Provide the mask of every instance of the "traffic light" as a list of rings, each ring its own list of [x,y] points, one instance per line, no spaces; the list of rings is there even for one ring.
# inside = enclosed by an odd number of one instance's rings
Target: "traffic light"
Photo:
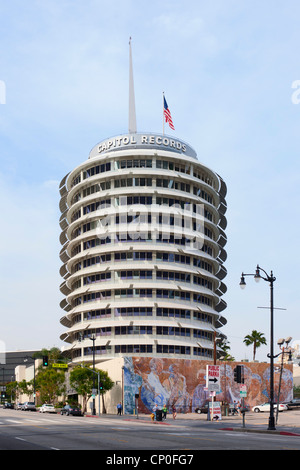
[[[48,366],[48,356],[43,356],[42,360],[43,358],[43,366]]]
[[[234,370],[234,381],[238,383],[244,383],[244,369],[242,365],[237,365]]]
[[[103,385],[100,381],[99,385],[99,389],[102,390],[103,390]]]

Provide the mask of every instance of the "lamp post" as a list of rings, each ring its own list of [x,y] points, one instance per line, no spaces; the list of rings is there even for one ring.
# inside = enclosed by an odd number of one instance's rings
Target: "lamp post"
[[[93,343],[93,372],[95,372],[95,343],[96,337],[95,335],[91,335],[89,338]],[[92,413],[95,417],[96,414],[95,403],[95,374],[93,374],[93,409]],[[98,392],[99,394],[99,391]]]
[[[277,405],[276,414],[276,425],[278,420],[278,415],[280,398],[281,384],[283,368],[284,355],[288,353],[289,357],[288,361],[291,362],[292,360],[292,349],[287,347],[292,339],[292,337],[289,337],[285,339],[279,339],[277,342],[278,346],[283,350],[274,357],[282,356],[281,359],[280,375],[278,391]],[[283,344],[286,343],[286,344],[284,348]]]
[[[242,273],[241,277],[240,286],[242,289],[246,287],[245,276],[253,276],[257,283],[261,278],[265,281],[270,283],[270,353],[267,355],[270,359],[270,413],[268,426],[268,430],[276,430],[275,424],[274,413],[274,349],[273,341],[274,333],[274,302],[273,285],[276,279],[273,275],[272,270],[269,276],[267,272],[258,265],[256,269],[255,274],[248,274]],[[260,275],[262,270],[265,276]]]
[[[2,394],[4,394],[5,390],[4,386],[5,388],[4,382],[5,384],[4,375],[5,368],[4,367],[0,369],[2,369],[2,384],[1,397],[1,404],[2,402],[3,395]]]

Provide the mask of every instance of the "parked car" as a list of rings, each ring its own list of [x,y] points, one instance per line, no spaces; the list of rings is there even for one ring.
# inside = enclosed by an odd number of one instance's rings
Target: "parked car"
[[[199,414],[204,413],[202,414],[206,414],[208,413],[208,409],[209,405],[210,404],[206,403],[204,404],[199,407],[195,408],[195,412]]]
[[[48,412],[49,413],[56,413],[56,411],[53,405],[51,404],[44,404],[40,407],[39,411],[42,413]]]
[[[264,404],[257,405],[252,408],[252,411],[257,412],[257,413],[260,412],[270,411],[270,403],[262,403]],[[279,406],[278,411],[286,411],[288,408],[286,404],[280,403]],[[277,404],[274,404],[274,409],[276,410],[277,408]]]
[[[36,411],[36,408],[34,402],[26,402],[22,405],[21,410],[28,411]]]
[[[81,412],[80,408],[73,406],[69,405],[65,405],[61,410],[61,415],[66,414],[67,416],[69,415],[78,416],[82,416],[82,412]]]
[[[299,408],[300,410],[300,399],[293,399],[289,402],[287,402],[285,403],[288,409],[290,409]]]
[[[4,409],[14,409],[14,405],[11,403],[5,403],[4,405]]]
[[[16,406],[16,410],[21,410],[23,405],[23,403],[18,403]]]

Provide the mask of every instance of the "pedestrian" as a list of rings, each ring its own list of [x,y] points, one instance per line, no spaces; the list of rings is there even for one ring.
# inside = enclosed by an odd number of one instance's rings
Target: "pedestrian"
[[[156,413],[158,409],[158,406],[159,405],[155,404],[152,409],[153,414],[155,415],[155,420],[156,418]]]
[[[173,405],[172,409],[173,419],[175,419],[177,415],[176,409],[174,405]]]
[[[167,415],[167,411],[168,411],[166,404],[165,403],[162,409],[163,414],[162,418],[165,419],[166,419]]]
[[[122,412],[122,405],[120,401],[117,406],[117,414],[121,416]]]

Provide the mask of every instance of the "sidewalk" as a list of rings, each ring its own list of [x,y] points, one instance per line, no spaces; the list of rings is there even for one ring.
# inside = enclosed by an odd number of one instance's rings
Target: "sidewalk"
[[[185,414],[177,414],[176,419],[173,419],[172,414],[168,414],[166,420],[160,421],[152,421],[150,415],[151,414],[127,415],[118,416],[116,415],[100,415],[103,417],[109,417],[142,424],[148,424],[168,426],[175,425],[181,426],[189,423],[195,425],[207,426],[216,429],[228,431],[248,432],[271,433],[295,436],[300,436],[300,410],[296,411],[279,412],[278,421],[275,425],[276,430],[268,430],[269,413],[259,413],[247,412],[245,415],[245,427],[243,427],[243,420],[242,416],[222,416],[222,419],[218,421],[208,421],[206,414],[189,413]],[[276,414],[275,419],[276,422]]]

